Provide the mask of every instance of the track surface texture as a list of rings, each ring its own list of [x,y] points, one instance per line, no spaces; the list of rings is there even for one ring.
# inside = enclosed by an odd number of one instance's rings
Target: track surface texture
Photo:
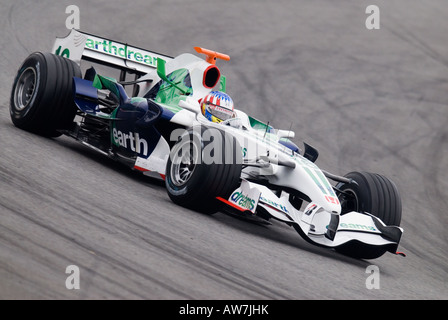
[[[46,1],[0,0],[0,29],[0,299],[379,299],[448,299],[448,247],[447,243],[448,205],[448,40],[447,24],[448,8],[445,0],[295,1],[180,1]],[[341,175],[351,171],[368,171],[386,175],[396,183],[402,196],[404,233],[399,250],[407,254],[406,259],[388,253],[376,260],[357,260],[307,243],[290,227],[275,220],[271,226],[261,226],[221,213],[209,216],[179,207],[170,202],[163,183],[146,178],[98,155],[68,138],[47,139],[14,128],[9,116],[9,97],[14,76],[22,61],[33,51],[50,51],[55,37],[67,35],[65,8],[74,3],[80,8],[81,30],[173,56],[186,52],[194,52],[193,46],[201,46],[229,54],[232,61],[217,63],[228,80],[228,89],[237,107],[279,128],[291,129],[296,132],[295,143],[308,142],[321,152],[317,164],[323,169]],[[380,30],[369,30],[365,27],[366,7],[374,2],[381,9]],[[66,290],[66,267],[73,264],[80,268],[80,290]],[[366,289],[366,268],[374,263],[380,270],[380,289]]]

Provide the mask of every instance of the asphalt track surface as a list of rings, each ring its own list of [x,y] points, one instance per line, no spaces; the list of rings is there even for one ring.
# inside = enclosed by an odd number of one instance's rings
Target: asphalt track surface
[[[448,204],[448,7],[445,0],[329,1],[205,1],[106,1],[19,1],[0,0],[0,299],[388,299],[448,299],[448,247],[447,242]],[[358,169],[384,174],[396,183],[402,195],[404,235],[399,250],[407,254],[406,258],[389,254],[375,260],[356,260],[307,243],[291,227],[275,221],[269,226],[261,226],[220,213],[208,216],[179,207],[170,202],[163,184],[139,175],[90,151],[68,138],[47,139],[14,128],[9,117],[9,97],[13,79],[20,64],[33,51],[50,51],[56,36],[65,36],[66,6],[76,4],[81,10],[81,30],[173,56],[193,50],[193,46],[201,46],[229,54],[232,61],[218,63],[228,80],[228,90],[239,108],[278,127],[295,130],[297,144],[306,141],[319,149],[318,166],[339,175]],[[365,26],[367,4],[379,5],[381,15],[380,30],[367,30]],[[73,264],[80,268],[80,290],[66,290],[66,267]],[[374,263],[380,269],[380,289],[366,289],[366,268]]]

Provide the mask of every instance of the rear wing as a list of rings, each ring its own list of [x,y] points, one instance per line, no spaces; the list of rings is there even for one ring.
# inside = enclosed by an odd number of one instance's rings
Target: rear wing
[[[152,71],[157,68],[157,59],[160,58],[168,62],[174,58],[172,57],[108,39],[86,33],[73,29],[65,38],[56,38],[53,46],[52,53],[63,56],[79,64],[81,60],[85,60],[122,70],[122,78],[127,73],[136,74],[137,78]]]

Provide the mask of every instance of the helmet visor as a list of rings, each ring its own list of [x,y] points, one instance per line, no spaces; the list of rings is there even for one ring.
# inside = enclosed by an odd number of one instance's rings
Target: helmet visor
[[[232,110],[214,105],[213,104],[209,104],[207,107],[208,112],[215,117],[223,121],[230,119],[234,117],[234,113],[233,110]]]

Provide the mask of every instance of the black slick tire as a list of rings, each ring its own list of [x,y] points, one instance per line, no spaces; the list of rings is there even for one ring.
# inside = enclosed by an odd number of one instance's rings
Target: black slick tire
[[[69,128],[75,116],[77,107],[74,102],[72,85],[73,81],[73,77],[81,77],[81,71],[78,65],[74,62],[68,59],[49,53],[44,53],[36,52],[27,57],[18,71],[13,84],[10,100],[10,113],[11,119],[15,126],[24,130],[44,136],[53,137],[61,135],[57,130],[63,130]]]

